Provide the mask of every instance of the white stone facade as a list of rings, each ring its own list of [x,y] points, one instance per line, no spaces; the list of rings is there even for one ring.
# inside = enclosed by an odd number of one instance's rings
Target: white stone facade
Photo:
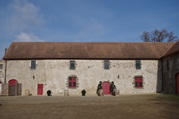
[[[4,82],[5,74],[5,61],[4,60],[0,60],[0,95],[2,95],[2,83]]]
[[[51,90],[53,95],[64,95],[64,90],[68,90],[70,95],[81,95],[81,89],[85,89],[88,95],[96,95],[96,89],[99,81],[114,81],[117,88],[120,92],[120,94],[136,94],[151,93],[155,93],[161,90],[161,79],[160,64],[158,60],[141,60],[141,69],[135,69],[135,60],[110,60],[110,70],[105,70],[103,66],[104,60],[73,60],[76,62],[76,66],[75,70],[70,70],[70,63],[69,65],[70,60],[59,60],[36,60],[37,65],[36,69],[31,69],[31,60],[7,60],[7,67],[6,82],[12,79],[17,79],[18,83],[22,83],[22,95],[25,95],[25,91],[30,90],[31,95],[37,95],[37,84],[44,84],[43,95],[46,95],[46,90]],[[75,89],[68,89],[67,84],[67,80],[70,75],[77,75],[79,86]],[[143,88],[139,89],[135,88],[134,77],[137,76],[143,76]]]
[[[0,82],[3,82],[5,77],[5,61],[4,60],[0,60]]]

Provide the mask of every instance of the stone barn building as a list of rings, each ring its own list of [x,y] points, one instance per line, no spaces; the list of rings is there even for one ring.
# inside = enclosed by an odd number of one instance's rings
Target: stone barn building
[[[105,94],[110,94],[109,90],[110,82],[113,81],[121,94],[141,94],[161,92],[168,93],[179,93],[179,42],[173,43],[153,43],[147,42],[133,43],[111,42],[13,42],[4,55],[5,69],[5,77],[3,83],[7,83],[9,85],[8,90],[8,95],[24,95],[28,92],[33,95],[46,95],[47,90],[51,90],[53,95],[64,95],[67,91],[71,97],[71,95],[81,95],[81,91],[85,89],[88,95],[96,95],[96,90],[99,80],[103,82],[102,86]]]
[[[5,63],[5,61],[4,60],[0,60],[0,95],[2,95],[2,84],[4,80],[5,76],[4,74],[6,73],[4,72],[5,70],[4,71],[5,67],[4,69]]]

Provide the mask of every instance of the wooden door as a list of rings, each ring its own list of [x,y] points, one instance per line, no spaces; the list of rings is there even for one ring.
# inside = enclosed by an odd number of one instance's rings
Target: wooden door
[[[10,81],[9,79],[8,86],[9,84],[8,89],[8,94],[9,96],[13,96],[17,95],[17,86],[18,84],[17,80],[13,79],[11,79]]]
[[[23,84],[19,83],[17,85],[17,95],[22,95],[22,85]]]
[[[179,94],[179,73],[177,73],[176,78],[176,94]]]
[[[110,94],[110,82],[106,81],[102,83],[103,90],[104,94]]]
[[[38,84],[37,89],[37,95],[43,95],[43,84]]]

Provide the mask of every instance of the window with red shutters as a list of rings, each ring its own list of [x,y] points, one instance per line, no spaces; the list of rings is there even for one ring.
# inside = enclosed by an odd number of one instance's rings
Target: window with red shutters
[[[141,76],[136,76],[135,79],[135,88],[143,88],[143,77]]]
[[[77,85],[77,81],[76,77],[69,77],[68,80],[68,88],[76,88],[77,87],[76,83]]]

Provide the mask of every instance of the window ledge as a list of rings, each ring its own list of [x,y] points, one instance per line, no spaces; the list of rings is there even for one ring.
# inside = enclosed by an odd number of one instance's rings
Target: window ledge
[[[136,89],[145,89],[143,87],[139,88],[133,87]]]

